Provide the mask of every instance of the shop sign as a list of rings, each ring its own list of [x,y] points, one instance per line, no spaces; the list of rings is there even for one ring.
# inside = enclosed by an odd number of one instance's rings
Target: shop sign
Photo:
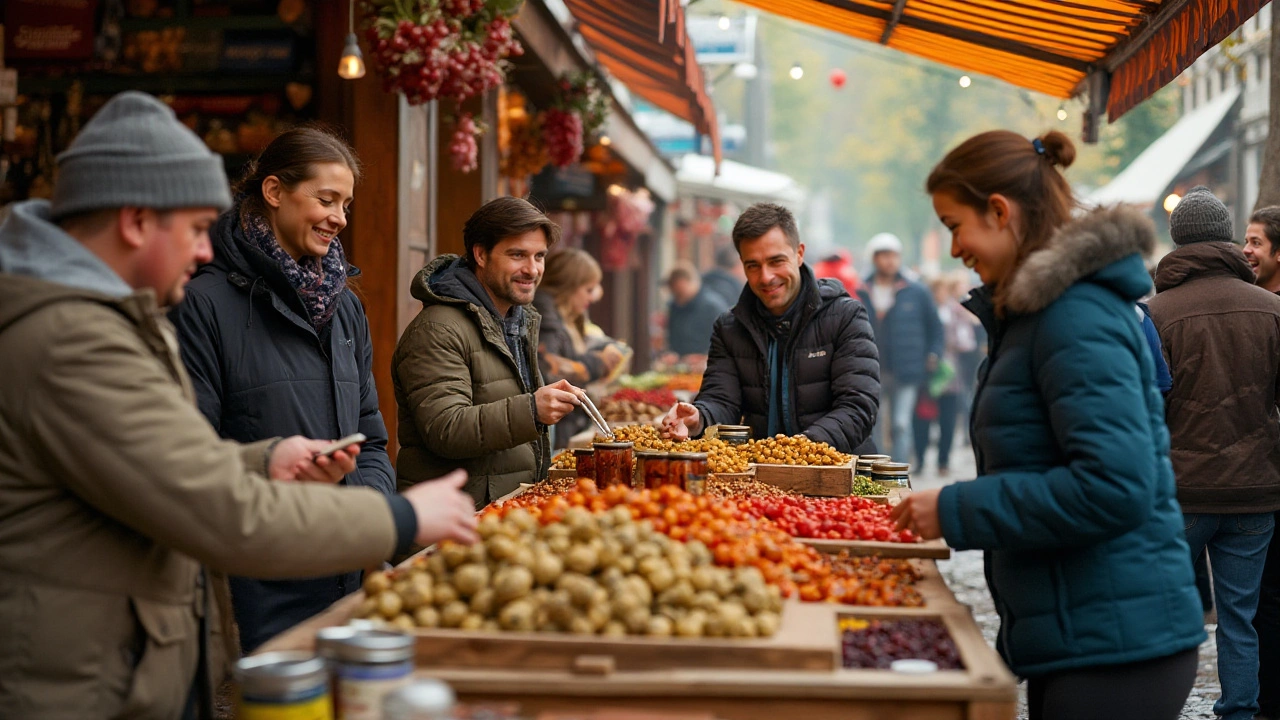
[[[94,22],[98,0],[5,0],[5,48],[8,59],[89,59],[93,54]]]
[[[689,38],[694,42],[696,61],[702,65],[731,65],[739,63],[753,63],[757,18],[751,14],[747,16],[729,19],[715,16],[687,16],[686,21]],[[725,23],[729,27],[720,27]]]

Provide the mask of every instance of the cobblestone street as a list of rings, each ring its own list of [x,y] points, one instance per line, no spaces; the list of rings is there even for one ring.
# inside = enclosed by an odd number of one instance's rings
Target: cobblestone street
[[[940,571],[959,601],[972,609],[974,617],[989,644],[993,645],[1000,624],[984,579],[981,551],[954,552],[951,560],[938,562]],[[1181,715],[1184,720],[1214,720],[1212,706],[1219,696],[1214,635],[1215,625],[1206,625],[1209,638],[1200,648],[1200,663],[1197,681]],[[975,476],[974,458],[970,449],[962,443],[959,436],[952,452],[950,477],[938,478],[933,449],[928,455],[925,469],[912,468],[912,485],[918,489],[938,487],[957,481],[971,479]],[[1025,705],[1025,683],[1019,685],[1019,701],[1018,716],[1020,720],[1027,717]]]

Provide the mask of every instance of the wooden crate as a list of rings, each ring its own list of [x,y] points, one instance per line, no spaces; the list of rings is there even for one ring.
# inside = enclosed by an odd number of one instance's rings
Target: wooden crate
[[[751,465],[755,470],[757,480],[786,490],[812,496],[843,497],[851,495],[854,472],[853,462],[838,466],[800,466],[759,463]]]
[[[796,540],[825,553],[837,554],[843,550],[852,555],[876,555],[888,558],[908,558],[949,559],[951,555],[951,550],[942,539],[913,543],[851,540],[833,540],[796,538]]]
[[[976,720],[1013,720],[1016,706],[1016,681],[984,640],[966,608],[957,603],[931,561],[917,561],[923,576],[918,586],[929,604],[926,608],[878,608],[817,603],[789,603],[779,634],[770,640],[685,640],[633,638],[626,641],[558,635],[531,638],[540,648],[528,645],[531,634],[419,631],[419,674],[448,682],[466,703],[518,704],[524,716],[555,712],[578,713],[598,710],[706,713],[725,720],[774,720],[797,717],[813,720],[897,718]],[[840,669],[838,621],[842,615],[873,619],[934,618],[945,624],[958,649],[966,669],[908,676],[888,670]],[[358,592],[332,606],[329,610],[268,642],[257,651],[312,650],[317,629],[345,622],[363,600]],[[760,665],[729,657],[750,646]],[[793,649],[771,655],[759,649],[774,642]],[[820,655],[825,669],[805,664],[796,660]],[[479,652],[469,641],[496,646]]]

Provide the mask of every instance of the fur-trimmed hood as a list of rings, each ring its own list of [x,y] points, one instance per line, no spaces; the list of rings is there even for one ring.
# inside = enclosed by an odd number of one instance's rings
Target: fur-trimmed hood
[[[1008,311],[1019,314],[1035,313],[1049,306],[1079,280],[1093,276],[1094,280],[1136,300],[1150,289],[1151,281],[1144,268],[1140,274],[1125,267],[1118,267],[1112,272],[1102,272],[1117,262],[1135,254],[1144,259],[1155,250],[1155,233],[1152,221],[1139,210],[1125,205],[1094,210],[1060,228],[1045,247],[1029,255],[1015,271],[1005,296],[1005,306]]]

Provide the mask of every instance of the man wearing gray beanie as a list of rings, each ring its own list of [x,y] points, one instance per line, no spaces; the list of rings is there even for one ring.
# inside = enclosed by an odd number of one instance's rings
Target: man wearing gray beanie
[[[330,442],[294,437],[244,445],[222,440],[198,411],[163,306],[178,302],[191,271],[213,257],[207,230],[231,200],[221,161],[164,105],[148,95],[128,91],[107,102],[59,159],[53,199],[18,202],[0,227],[0,551],[0,718],[130,718],[202,720],[213,716],[214,694],[239,654],[226,574],[270,579],[327,575],[373,567],[414,545],[445,540],[475,541],[472,501],[459,490],[466,476],[460,473],[389,498],[370,488],[335,485],[354,468],[355,445],[343,461],[316,455]]]
[[[1274,512],[1280,509],[1280,427],[1273,421],[1280,384],[1280,297],[1254,284],[1254,274],[1240,246],[1234,242],[1228,208],[1205,187],[1196,187],[1185,195],[1170,216],[1170,233],[1178,247],[1159,262],[1156,277],[1157,294],[1149,303],[1151,317],[1157,328],[1172,375],[1172,388],[1166,396],[1166,417],[1171,439],[1171,453],[1192,561],[1208,552],[1216,597],[1218,665],[1222,694],[1213,711],[1220,717],[1252,717],[1259,712],[1258,638],[1253,625],[1267,549],[1274,530]]]

